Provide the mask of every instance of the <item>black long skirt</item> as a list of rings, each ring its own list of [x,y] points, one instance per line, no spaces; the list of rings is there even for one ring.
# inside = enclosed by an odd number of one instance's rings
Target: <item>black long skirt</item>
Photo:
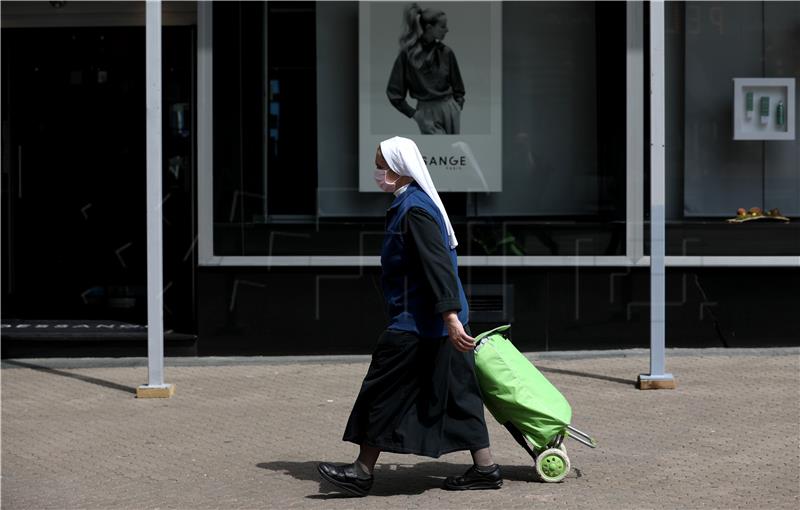
[[[380,336],[372,356],[371,363],[351,413],[342,440],[376,447],[388,452],[414,454],[436,458],[449,452],[484,448],[489,446],[482,399],[475,374],[473,351],[461,353],[453,347],[447,336],[435,338],[424,338],[409,332],[386,329]]]

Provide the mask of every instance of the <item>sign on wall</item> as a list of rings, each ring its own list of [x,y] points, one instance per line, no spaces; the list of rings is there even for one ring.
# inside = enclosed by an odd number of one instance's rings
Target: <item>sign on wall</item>
[[[424,2],[415,4],[396,2],[360,2],[359,12],[359,192],[379,192],[373,178],[375,153],[380,141],[397,135],[413,139],[420,149],[438,191],[502,192],[502,6],[500,2]]]

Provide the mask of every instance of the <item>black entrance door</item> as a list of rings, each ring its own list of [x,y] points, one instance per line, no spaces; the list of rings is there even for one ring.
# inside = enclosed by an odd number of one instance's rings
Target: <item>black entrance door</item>
[[[116,320],[146,325],[145,31],[143,27],[91,28],[2,29],[3,189],[3,319]],[[194,332],[194,136],[193,124],[195,27],[165,27],[163,31],[163,83],[164,139],[163,152],[165,329],[186,333]]]

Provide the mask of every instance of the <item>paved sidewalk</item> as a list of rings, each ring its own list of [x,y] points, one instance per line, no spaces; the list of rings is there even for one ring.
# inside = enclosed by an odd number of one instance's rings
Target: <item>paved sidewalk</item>
[[[800,508],[800,349],[765,349],[748,351],[678,350],[668,353],[668,367],[678,380],[677,391],[638,391],[632,386],[637,374],[647,371],[648,361],[644,351],[533,356],[540,368],[573,404],[574,425],[596,436],[601,446],[593,451],[571,440],[567,444],[574,470],[562,484],[546,484],[535,481],[529,457],[487,413],[495,456],[507,480],[502,490],[453,493],[438,489],[445,476],[462,473],[470,463],[469,453],[461,452],[434,459],[393,454],[381,455],[371,496],[362,499],[344,498],[318,479],[315,468],[318,461],[350,462],[357,448],[340,440],[345,422],[367,366],[365,357],[270,360],[182,360],[166,370],[167,382],[176,384],[177,394],[168,400],[134,398],[135,387],[146,381],[147,368],[132,366],[130,361],[93,360],[80,368],[64,368],[64,362],[37,360],[5,361],[2,372],[2,505],[3,509],[278,508],[347,509],[352,508],[587,508],[674,509],[697,508]]]

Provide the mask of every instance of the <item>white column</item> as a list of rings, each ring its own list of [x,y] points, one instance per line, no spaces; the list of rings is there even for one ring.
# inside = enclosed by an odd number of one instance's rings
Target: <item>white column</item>
[[[147,237],[148,351],[148,384],[137,388],[137,397],[170,397],[174,392],[174,386],[164,383],[163,312],[163,278],[162,207],[162,118],[161,91],[162,87],[161,68],[161,2],[157,0],[147,0],[146,5],[146,173]]]
[[[650,9],[650,99],[651,123],[650,127],[651,141],[650,149],[651,171],[650,187],[651,203],[650,207],[651,243],[650,268],[651,298],[651,322],[650,373],[639,375],[638,386],[643,389],[675,388],[675,381],[672,374],[665,373],[665,86],[665,38],[664,1],[651,1],[649,5]]]

